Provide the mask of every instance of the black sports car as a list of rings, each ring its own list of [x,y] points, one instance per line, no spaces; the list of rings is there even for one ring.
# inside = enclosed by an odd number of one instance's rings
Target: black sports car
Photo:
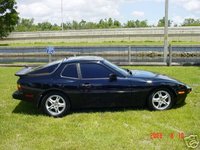
[[[176,104],[184,101],[188,93],[190,93],[192,89],[186,85],[176,80],[163,75],[145,71],[123,69],[100,57],[88,56],[84,56],[80,57],[73,57],[53,62],[46,65],[34,68],[27,67],[16,73],[15,75],[20,77],[17,83],[18,89],[17,91],[13,93],[13,98],[26,101],[33,102],[47,114],[56,117],[60,117],[67,114],[71,109],[75,108],[108,107],[114,107],[143,106],[147,105],[150,109],[157,110],[164,110],[172,108]]]

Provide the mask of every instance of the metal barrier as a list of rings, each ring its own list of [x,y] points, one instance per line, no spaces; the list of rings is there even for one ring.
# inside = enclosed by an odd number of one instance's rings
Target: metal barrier
[[[91,55],[100,56],[105,58],[111,61],[119,64],[120,63],[147,62],[145,63],[156,62],[163,62],[163,46],[103,46],[99,47],[98,45],[94,47],[55,47],[55,52],[52,56],[52,60],[63,59],[61,58],[67,57],[85,55]],[[48,62],[48,55],[46,52],[46,47],[20,47],[12,48],[4,47],[0,47],[0,63],[31,62]],[[172,53],[169,55],[173,55],[170,62],[176,63],[187,64],[191,63],[192,64],[200,64],[200,46],[171,46]]]
[[[150,28],[130,28],[108,29],[94,29],[74,30],[58,31],[54,31],[32,32],[15,32],[11,33],[8,37],[3,40],[0,40],[0,44],[13,43],[20,43],[20,42],[24,43],[29,42],[27,43],[38,42],[84,42],[105,41],[163,41],[164,35],[164,28],[160,27],[152,27]],[[173,27],[169,28],[169,40],[172,41],[200,41],[200,27]]]

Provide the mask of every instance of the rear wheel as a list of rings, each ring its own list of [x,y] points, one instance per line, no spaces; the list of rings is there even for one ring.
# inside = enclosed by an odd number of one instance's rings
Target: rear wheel
[[[50,116],[57,117],[61,117],[67,114],[70,110],[70,103],[68,99],[67,100],[66,96],[61,93],[57,92],[52,92],[50,93],[45,96],[44,97],[42,102],[42,106],[44,113],[45,113]]]
[[[172,108],[172,107],[174,103],[174,98],[172,93],[167,89],[159,89],[157,90],[156,90],[153,92],[152,93],[149,97],[148,102],[149,108],[155,110],[166,110]]]

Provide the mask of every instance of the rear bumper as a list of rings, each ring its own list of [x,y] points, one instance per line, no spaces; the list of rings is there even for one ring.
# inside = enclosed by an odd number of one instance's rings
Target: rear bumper
[[[19,100],[24,100],[23,92],[17,91],[15,91],[12,95],[13,98]]]
[[[23,91],[17,91],[19,90],[15,91],[12,95],[13,98],[17,100],[20,100],[32,103],[38,107],[39,107],[39,105],[40,101],[39,101],[41,98],[40,94],[33,94],[27,93]]]
[[[28,93],[24,93],[23,91],[15,91],[12,95],[12,96],[14,99],[26,101],[36,103],[37,98],[36,95]]]

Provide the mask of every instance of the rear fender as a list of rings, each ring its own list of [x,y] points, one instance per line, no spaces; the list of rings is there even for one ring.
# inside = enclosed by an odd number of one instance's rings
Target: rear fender
[[[45,95],[51,92],[57,92],[61,93],[67,97],[70,102],[70,99],[68,95],[69,94],[67,94],[63,91],[59,89],[55,89],[57,88],[53,89],[49,89],[43,92],[38,99],[37,103],[37,107],[40,108],[42,103],[42,101]]]

